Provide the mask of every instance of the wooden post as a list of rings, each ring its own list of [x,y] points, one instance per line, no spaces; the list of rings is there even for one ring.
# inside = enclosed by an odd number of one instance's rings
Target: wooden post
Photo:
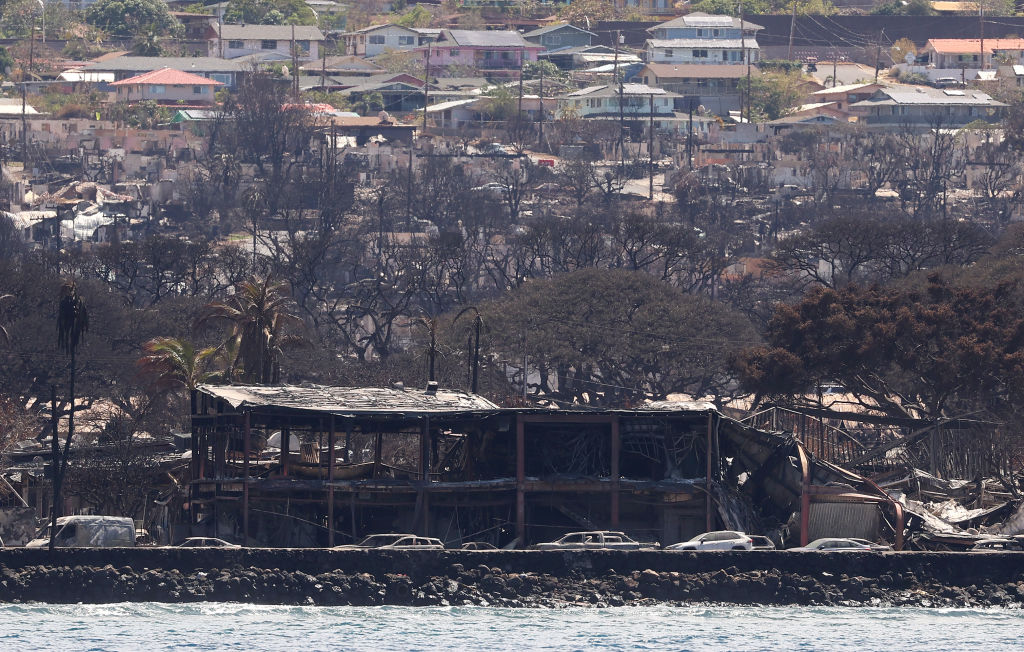
[[[706,451],[706,484],[705,488],[706,526],[706,531],[713,531],[712,502],[711,490],[712,476],[712,415],[709,411],[707,424]]]
[[[379,474],[379,468],[381,464],[382,450],[382,434],[379,430],[376,434],[374,457],[373,477],[377,478]]]
[[[525,428],[521,415],[516,415],[516,532],[520,549],[526,546],[525,531]]]
[[[334,478],[335,456],[335,438],[336,430],[335,415],[331,414],[329,418],[328,445],[328,466],[327,475],[328,487],[327,491],[328,507],[327,521],[328,531],[328,544],[331,548],[335,545],[334,536],[334,489],[333,484]]]
[[[424,422],[420,432],[420,465],[421,479],[425,482],[429,482],[430,466],[430,420],[429,415],[424,417]]]
[[[610,513],[611,529],[618,529],[620,517],[620,451],[621,447],[620,428],[620,421],[618,416],[612,416],[611,421],[611,486]]]
[[[249,462],[251,446],[251,417],[250,412],[246,412],[244,417],[243,434],[244,439],[243,466],[243,545],[247,546],[249,541]]]
[[[284,427],[281,431],[281,444],[280,446],[281,454],[282,476],[288,476],[289,472],[289,464],[290,434],[290,428]]]

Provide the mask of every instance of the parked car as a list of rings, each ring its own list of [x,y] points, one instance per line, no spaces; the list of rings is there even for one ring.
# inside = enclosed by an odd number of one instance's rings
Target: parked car
[[[658,543],[645,543],[637,542],[621,532],[613,531],[587,531],[569,533],[555,541],[537,544],[533,547],[540,550],[585,549],[607,549],[636,550],[642,548],[658,547]]]
[[[485,542],[465,542],[460,548],[461,550],[474,551],[497,550],[498,548],[492,544]]]
[[[963,82],[961,80],[954,77],[941,77],[934,80],[933,85],[938,88],[960,88],[964,86]]]
[[[25,547],[38,548],[49,546],[50,539],[53,535],[55,547],[134,547],[136,542],[136,529],[133,519],[125,517],[82,515],[59,517],[56,522],[56,529],[53,533],[48,523],[37,532],[34,539],[27,543]]]
[[[752,550],[776,550],[776,547],[773,541],[767,537],[758,535],[747,535],[750,537],[752,544]]]
[[[1024,543],[1015,538],[992,538],[979,541],[969,550],[972,552],[1001,552],[1024,551]]]
[[[416,550],[444,550],[444,545],[439,539],[408,534],[378,534],[368,536],[356,544],[334,546],[333,550],[362,549]]]
[[[892,547],[890,545],[881,543],[873,542],[869,540],[857,538],[850,538],[851,541],[865,545],[869,546],[870,549],[876,551],[892,551]]]
[[[208,537],[191,537],[186,539],[176,547],[189,548],[241,548],[241,546],[218,538]]]
[[[871,547],[848,538],[822,538],[813,541],[805,546],[788,549],[791,551],[834,552],[843,551],[870,551]]]
[[[752,538],[743,532],[733,531],[713,531],[698,535],[687,541],[674,544],[666,547],[667,550],[710,551],[749,550],[753,548]]]

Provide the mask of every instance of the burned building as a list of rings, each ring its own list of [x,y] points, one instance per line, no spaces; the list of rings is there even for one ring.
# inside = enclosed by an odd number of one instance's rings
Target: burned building
[[[482,397],[432,386],[426,389],[305,386],[201,386],[192,398],[191,478],[186,505],[191,532],[233,537],[253,545],[316,546],[343,544],[371,533],[405,531],[439,537],[450,545],[474,540],[521,547],[577,529],[622,529],[641,539],[672,543],[722,527],[772,533],[789,543],[832,534],[898,540],[903,530],[901,509],[886,493],[859,476],[815,459],[796,439],[751,428],[720,414],[710,403],[661,402],[634,409],[591,409],[501,408]]]

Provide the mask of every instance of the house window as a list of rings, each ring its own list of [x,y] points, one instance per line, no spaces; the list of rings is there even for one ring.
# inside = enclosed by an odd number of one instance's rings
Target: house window
[[[385,44],[385,35],[369,35],[369,43],[372,45],[381,45]]]
[[[667,58],[671,58],[674,56],[673,51],[672,49],[665,49],[664,52],[664,56]]]
[[[212,73],[207,76],[211,79],[222,83],[222,84],[230,86],[233,82],[231,74],[221,73]]]
[[[267,39],[261,41],[261,50],[277,50],[277,40],[265,40]]]
[[[206,87],[204,86],[193,86],[192,89],[192,93],[195,95],[201,95],[206,94]]]
[[[557,45],[561,44],[561,37],[557,35],[552,35],[543,38],[545,45]]]
[[[228,49],[244,49],[244,42],[240,40],[228,40]]]
[[[412,36],[398,36],[398,42],[400,46],[410,46],[415,45],[416,37]]]
[[[298,40],[295,42],[297,47],[300,52],[308,54],[310,51],[310,40]]]
[[[708,50],[704,49],[696,49],[692,51],[692,57],[696,59],[699,58],[708,58]]]
[[[717,38],[718,37],[720,36],[720,30],[718,29],[713,29],[712,32],[712,36]]]
[[[151,94],[165,94],[165,86],[161,85],[151,85],[150,90]]]
[[[451,49],[448,54],[452,57],[457,57],[460,55],[460,51],[457,49]]]

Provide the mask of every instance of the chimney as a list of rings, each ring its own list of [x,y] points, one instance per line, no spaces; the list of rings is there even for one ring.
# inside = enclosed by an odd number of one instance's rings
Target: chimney
[[[426,389],[426,394],[431,395],[435,395],[438,389],[438,381],[428,381]]]

